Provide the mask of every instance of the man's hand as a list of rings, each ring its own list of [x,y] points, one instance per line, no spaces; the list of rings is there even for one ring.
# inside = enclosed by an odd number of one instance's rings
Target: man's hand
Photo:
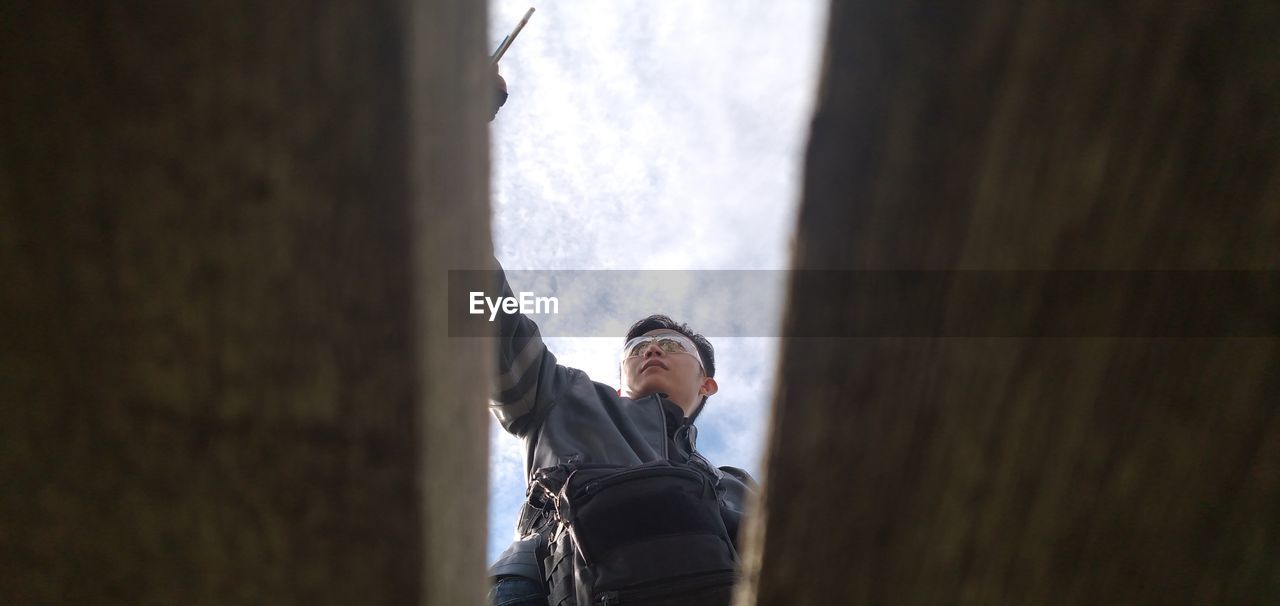
[[[493,103],[492,114],[490,120],[491,123],[496,116],[500,107],[504,105],[508,97],[507,86],[504,78],[498,72],[498,67],[494,63],[493,70]]]

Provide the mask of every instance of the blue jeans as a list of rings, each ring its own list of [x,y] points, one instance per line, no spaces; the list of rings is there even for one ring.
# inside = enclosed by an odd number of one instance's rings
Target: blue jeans
[[[489,605],[494,606],[547,606],[547,596],[540,582],[521,576],[506,576],[498,579],[489,594]]]

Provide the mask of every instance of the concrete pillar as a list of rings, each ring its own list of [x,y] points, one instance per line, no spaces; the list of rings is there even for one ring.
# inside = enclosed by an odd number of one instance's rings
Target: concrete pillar
[[[1269,603],[1280,599],[1280,355],[1275,328],[1233,338],[1177,333],[1120,338],[1127,325],[1117,322],[1114,333],[1000,338],[991,335],[794,339],[784,345],[770,443],[763,515],[756,517],[741,604],[1084,604]],[[1280,60],[1280,14],[1267,2],[1082,4],[993,0],[958,3],[833,3],[826,58],[808,154],[795,264],[798,268],[855,270],[1280,270]],[[785,324],[791,335],[841,335],[854,319],[894,314],[896,302],[864,290],[808,284],[793,290]],[[1136,272],[1082,319],[1118,318],[1147,293]],[[1024,328],[1048,326],[1055,295],[1046,287],[1031,290]],[[985,311],[953,291],[939,298],[945,317],[970,317]]]
[[[483,345],[449,342],[443,321],[445,270],[488,265],[485,3],[380,1],[339,3],[213,1],[165,3],[39,3],[0,9],[4,157],[0,181],[0,473],[0,603],[13,604],[477,604],[483,595],[487,366]]]

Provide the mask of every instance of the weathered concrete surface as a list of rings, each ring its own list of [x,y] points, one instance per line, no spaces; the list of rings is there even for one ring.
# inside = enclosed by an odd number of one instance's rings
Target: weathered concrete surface
[[[1280,591],[1280,346],[1274,338],[1007,338],[794,340],[783,347],[762,517],[757,517],[741,604],[1176,604],[1277,603]],[[833,2],[826,59],[808,156],[795,265],[805,269],[1280,269],[1280,14],[1274,3],[1079,3],[976,1],[959,4]],[[887,305],[866,292],[792,291],[786,323],[793,334],[836,334],[852,311]],[[960,313],[971,302],[954,298],[947,304]]]
[[[445,269],[484,266],[489,258],[483,2],[267,3],[216,0],[172,3],[10,3],[0,10],[0,122],[4,139],[0,190],[0,509],[0,604],[479,604],[482,594],[488,356],[471,344],[451,349],[435,308],[442,307]]]

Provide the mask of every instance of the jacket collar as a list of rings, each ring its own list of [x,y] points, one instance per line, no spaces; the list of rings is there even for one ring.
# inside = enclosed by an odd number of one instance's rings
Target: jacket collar
[[[679,429],[688,427],[681,433],[687,436],[687,446],[691,453],[696,448],[697,428],[693,424],[693,419],[685,416],[682,408],[669,398],[668,394],[658,392],[657,396],[667,421],[668,437],[674,437]]]

